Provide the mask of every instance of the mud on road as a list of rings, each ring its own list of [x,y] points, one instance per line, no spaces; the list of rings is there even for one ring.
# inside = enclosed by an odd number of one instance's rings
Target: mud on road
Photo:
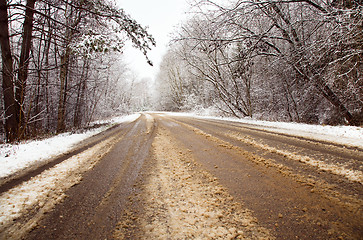
[[[201,119],[152,113],[143,115],[137,120],[124,126],[110,141],[95,145],[93,154],[85,155],[76,179],[60,190],[47,195],[32,209],[28,207],[10,223],[1,228],[0,238],[29,239],[360,239],[363,235],[363,201],[362,150],[262,130],[257,127],[240,123]],[[50,205],[45,204],[50,196],[56,200]]]

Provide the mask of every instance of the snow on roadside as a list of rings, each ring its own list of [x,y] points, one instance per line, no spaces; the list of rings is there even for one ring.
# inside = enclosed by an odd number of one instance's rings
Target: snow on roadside
[[[227,118],[208,116],[201,116],[191,113],[163,113],[163,114],[175,116],[186,116],[200,118],[205,119],[224,120],[226,121],[243,123],[251,125],[251,127],[269,131],[302,137],[316,140],[321,141],[325,141],[348,146],[352,147],[356,147],[363,148],[363,127],[347,126],[339,126],[317,125],[289,122],[276,122],[256,120],[249,118],[237,119],[239,118]]]
[[[137,119],[141,114],[134,114],[126,116],[113,118],[107,121],[94,122],[100,124],[108,124],[107,126],[103,126],[95,129],[89,130],[83,133],[64,133],[47,139],[39,140],[24,141],[19,144],[0,144],[0,178],[6,177],[16,172],[26,168],[45,161],[51,158],[66,152],[83,140],[104,131],[109,128],[114,124],[125,122],[131,122]]]
[[[240,141],[251,145],[269,152],[278,154],[292,160],[297,161],[316,167],[321,170],[330,172],[334,174],[342,176],[353,182],[357,182],[363,185],[363,175],[362,171],[347,168],[343,164],[335,163],[336,164],[329,163],[307,156],[300,155],[296,153],[290,152],[286,150],[281,150],[270,146],[266,144],[258,143],[257,141],[249,139],[244,136],[236,135],[237,134],[228,135]]]
[[[64,161],[21,184],[0,195],[0,239],[22,239],[22,235],[37,225],[38,222],[46,212],[50,211],[56,203],[60,202],[65,196],[64,192],[72,186],[80,182],[82,178],[82,173],[92,168],[112,147],[120,139],[117,136],[109,138],[89,149]],[[32,217],[15,223],[14,220],[25,215],[25,219],[30,216]],[[31,214],[27,215],[26,214],[33,211],[34,215]]]
[[[110,119],[106,120],[96,121],[92,123],[94,124],[115,124],[127,122],[131,122],[136,120],[142,114],[138,113],[134,113],[134,114],[123,116],[114,117]]]

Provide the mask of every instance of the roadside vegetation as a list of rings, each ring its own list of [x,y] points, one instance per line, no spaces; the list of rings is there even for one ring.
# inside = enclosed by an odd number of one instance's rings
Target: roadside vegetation
[[[93,120],[130,111],[133,82],[126,81],[127,67],[122,60],[122,50],[127,39],[146,56],[146,61],[152,64],[146,53],[155,45],[155,41],[145,28],[139,24],[122,9],[107,0],[96,1],[92,0],[73,1],[67,0],[0,0],[0,36],[2,72],[1,78],[2,84],[0,96],[0,141],[6,141],[10,142],[51,133],[60,133],[87,125]]]
[[[160,65],[159,73],[154,80],[140,79],[131,73],[123,59],[126,40],[145,55],[145,61],[153,65],[147,54],[156,43],[148,31],[111,0],[0,0],[0,38],[2,66],[0,100],[0,142],[13,142],[78,129],[89,125],[92,121],[135,111],[153,110],[195,112],[221,116],[247,117],[262,120],[337,125],[350,125],[361,126],[363,117],[362,59],[363,55],[362,2],[357,0],[295,0],[289,1],[273,0],[257,1],[235,0],[226,1],[208,0],[194,0],[190,2],[190,9],[186,19],[173,32],[169,47]]]
[[[205,109],[238,117],[251,117],[266,120],[326,124],[336,125],[340,124],[361,125],[363,117],[362,60],[363,54],[362,1],[347,0],[323,1],[319,0],[287,1],[272,0],[262,1],[251,1],[239,0],[227,1],[199,0],[194,2],[189,19],[176,30],[168,52],[164,57],[157,80],[158,89],[160,93],[159,106],[163,110],[201,111]]]

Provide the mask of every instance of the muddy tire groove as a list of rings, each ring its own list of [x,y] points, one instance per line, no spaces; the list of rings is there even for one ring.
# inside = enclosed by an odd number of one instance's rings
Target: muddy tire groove
[[[363,202],[363,188],[362,184],[363,178],[361,170],[347,169],[341,164],[337,163],[337,165],[319,160],[314,157],[305,156],[288,150],[271,147],[247,136],[234,132],[227,131],[217,134],[205,128],[201,128],[197,126],[182,122],[187,127],[194,130],[197,134],[203,135],[210,139],[214,139],[214,141],[220,142],[220,146],[224,146],[231,149],[234,148],[241,151],[241,154],[248,155],[250,160],[266,166],[275,168],[280,172],[291,177],[299,182],[309,185],[315,188],[323,189],[325,193],[329,193],[329,196],[334,198],[338,197],[344,201],[338,201],[338,204],[356,205],[356,209],[361,207]],[[363,158],[363,153],[355,153],[362,155]],[[343,175],[347,179],[342,178]],[[203,132],[208,131],[209,133]]]
[[[277,164],[269,159],[262,158],[252,153],[239,148],[221,139],[203,131],[191,124],[186,123],[178,118],[168,118],[164,117],[164,121],[174,122],[174,125],[179,125],[180,128],[174,127],[172,132],[179,132],[175,137],[185,142],[189,142],[189,146],[193,153],[198,153],[196,159],[203,163],[205,167],[218,176],[221,176],[224,180],[223,185],[228,186],[243,199],[247,197],[252,210],[259,212],[258,217],[263,222],[268,222],[267,226],[275,229],[278,234],[279,238],[286,239],[295,238],[295,235],[288,236],[289,232],[293,234],[291,227],[294,226],[297,236],[310,236],[310,238],[321,239],[336,237],[341,237],[349,239],[355,239],[362,235],[361,212],[362,201],[353,196],[348,196],[326,189],[331,186],[318,183],[309,177],[299,176],[292,173],[290,169],[283,165]],[[255,180],[256,187],[260,186],[266,202],[272,203],[270,209],[257,203],[262,200],[253,199],[252,195],[256,197],[257,187],[254,192],[235,189],[244,187],[248,188]],[[260,209],[256,209],[256,205],[267,211],[275,212],[275,217],[266,215],[266,213],[261,213]],[[237,166],[228,168],[222,165],[226,163]],[[190,137],[191,133],[201,136],[196,139]],[[208,153],[213,156],[210,160],[206,160]],[[237,180],[244,184],[237,184],[232,182]],[[285,202],[282,206],[275,201]],[[240,172],[240,175],[233,174],[234,171]],[[293,197],[289,195],[289,191],[294,193]],[[240,171],[242,169],[250,173],[244,173]],[[204,153],[198,149],[205,148]],[[213,144],[216,147],[206,147]],[[288,199],[282,201],[283,196]],[[182,128],[185,134],[180,133]],[[287,189],[281,189],[282,185]],[[272,223],[276,222],[276,228]],[[214,155],[217,159],[213,161]],[[255,168],[252,163],[257,164]],[[206,144],[201,144],[202,140]],[[280,215],[285,217],[280,219]],[[242,160],[247,158],[249,161]],[[348,203],[344,201],[349,199]],[[235,162],[231,161],[235,158]],[[284,213],[276,212],[276,210]],[[271,183],[276,182],[276,185]],[[270,189],[265,187],[270,186]],[[245,168],[250,165],[251,167]],[[253,170],[254,167],[257,171]]]
[[[223,188],[213,176],[202,170],[194,161],[187,149],[176,147],[180,145],[165,129],[159,129],[158,134],[153,144],[154,154],[154,164],[147,182],[143,187],[143,192],[136,200],[144,204],[145,211],[143,215],[127,212],[128,218],[119,224],[115,234],[119,238],[170,239],[273,239],[266,229],[260,227],[250,211],[244,208],[240,203],[233,201],[233,197]],[[131,215],[137,215],[134,223],[129,220]]]
[[[84,171],[68,170],[69,174],[74,174],[74,181],[59,195],[48,197],[59,198],[54,204],[44,208],[44,203],[40,202],[22,216],[14,221],[14,234],[18,233],[16,227],[25,226],[29,220],[34,219],[26,229],[35,228],[23,238],[26,239],[275,239],[359,239],[363,236],[362,197],[363,191],[362,184],[349,180],[340,174],[333,174],[307,162],[317,160],[357,170],[363,170],[359,158],[363,153],[359,150],[346,149],[321,142],[274,133],[235,123],[196,119],[188,117],[176,117],[155,113],[142,113],[140,118],[124,127],[117,136],[110,133],[106,145],[79,159],[88,163],[81,166]],[[54,182],[56,188],[67,183]],[[298,157],[308,157],[299,162]]]
[[[119,219],[122,211],[127,201],[127,197],[132,190],[132,186],[145,158],[147,158],[151,144],[153,134],[145,134],[147,129],[146,125],[145,116],[143,116],[134,122],[126,132],[122,140],[115,144],[112,150],[90,171],[83,176],[83,181],[79,184],[69,189],[66,193],[68,196],[62,203],[57,205],[43,220],[39,222],[36,228],[26,236],[26,239],[105,239],[112,235],[112,231]]]
[[[0,180],[0,194],[7,191],[12,188],[22,183],[27,181],[33,177],[38,175],[73,156],[81,153],[110,137],[118,135],[125,130],[129,126],[134,123],[128,123],[126,124],[118,124],[108,129],[104,132],[99,133],[92,137],[83,141],[79,144],[72,150],[59,156],[57,156],[50,160],[44,163],[41,163],[38,165],[33,166],[17,173]]]

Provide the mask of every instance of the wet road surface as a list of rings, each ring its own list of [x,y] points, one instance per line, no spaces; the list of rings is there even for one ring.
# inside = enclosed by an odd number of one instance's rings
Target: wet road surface
[[[117,138],[112,147],[99,161],[94,167],[82,175],[82,181],[67,190],[66,197],[49,212],[40,218],[35,225],[19,238],[30,239],[231,239],[360,239],[363,235],[363,217],[362,210],[363,190],[361,177],[363,153],[362,149],[351,148],[260,129],[256,126],[240,123],[172,115],[160,113],[144,113],[134,122],[121,125],[113,130]],[[29,221],[35,213],[29,212],[15,221],[20,222]]]

